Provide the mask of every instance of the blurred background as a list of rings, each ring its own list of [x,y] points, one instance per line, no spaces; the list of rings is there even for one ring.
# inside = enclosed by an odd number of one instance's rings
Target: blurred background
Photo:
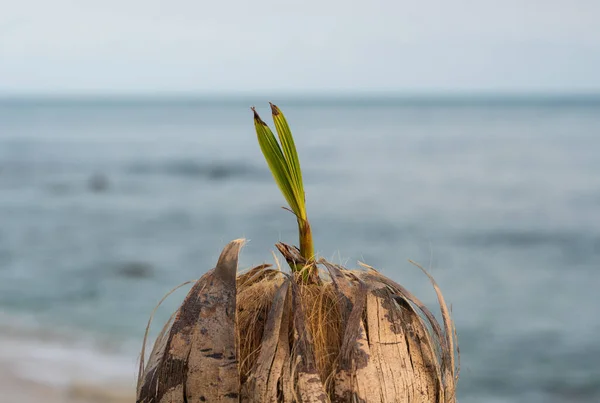
[[[161,297],[180,282],[197,278],[214,265],[223,245],[239,236],[250,239],[241,256],[242,268],[270,261],[275,241],[296,242],[296,225],[271,177],[256,142],[250,106],[255,104],[268,122],[268,100],[280,105],[292,127],[305,173],[308,211],[319,255],[354,268],[358,259],[376,267],[435,307],[436,298],[425,276],[406,259],[416,260],[431,270],[452,306],[461,348],[461,376],[458,393],[460,402],[600,402],[600,296],[600,57],[599,2],[582,0],[428,1],[415,2],[289,1],[219,2],[134,0],[72,1],[2,1],[0,14],[0,376],[1,402],[104,402],[131,401],[146,319]],[[185,295],[185,287],[158,310],[155,328],[159,328]]]

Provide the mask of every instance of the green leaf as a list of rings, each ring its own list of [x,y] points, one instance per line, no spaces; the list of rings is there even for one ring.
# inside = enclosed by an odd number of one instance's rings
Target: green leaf
[[[290,181],[291,174],[290,174],[284,154],[274,135],[268,126],[260,117],[253,107],[254,116],[254,120],[258,141],[262,152],[266,160],[270,170],[276,182],[292,211],[298,216],[300,215],[300,209],[296,197],[296,193],[293,186]]]
[[[286,162],[290,175],[290,180],[299,209],[298,216],[303,219],[306,220],[305,197],[301,169],[299,159],[291,131],[284,115],[276,105],[270,103],[273,118]]]

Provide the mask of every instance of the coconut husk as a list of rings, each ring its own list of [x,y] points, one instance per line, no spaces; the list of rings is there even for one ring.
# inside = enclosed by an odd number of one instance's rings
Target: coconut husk
[[[216,267],[197,281],[170,322],[156,340],[149,362],[140,366],[137,403],[220,402],[373,402],[455,402],[455,390],[458,377],[456,333],[447,306],[435,281],[428,275],[437,293],[443,320],[441,326],[429,309],[405,288],[368,266],[353,271],[320,259],[310,276],[292,275],[266,265],[258,266],[236,276],[237,257],[243,241],[237,240],[226,246]],[[288,262],[305,264],[294,247],[278,244],[278,248]]]

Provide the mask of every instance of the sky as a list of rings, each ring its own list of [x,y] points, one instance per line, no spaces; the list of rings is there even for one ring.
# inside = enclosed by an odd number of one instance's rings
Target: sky
[[[600,92],[600,1],[596,0],[368,0],[252,0],[206,1],[202,0],[0,0],[0,95],[45,94],[140,94],[301,93],[390,92],[410,93],[535,92]]]

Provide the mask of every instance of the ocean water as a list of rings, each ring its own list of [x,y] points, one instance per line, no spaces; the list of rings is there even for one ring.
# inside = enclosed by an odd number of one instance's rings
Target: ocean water
[[[600,99],[285,99],[275,99],[286,115],[295,134],[305,176],[308,210],[319,255],[354,268],[361,259],[404,285],[433,307],[436,297],[424,275],[407,261],[412,258],[430,269],[452,306],[461,350],[461,376],[458,393],[460,402],[600,402]],[[223,245],[240,236],[250,240],[241,255],[241,268],[269,261],[276,241],[296,243],[295,222],[271,178],[257,144],[249,105],[256,103],[266,122],[269,115],[265,98],[248,99],[165,100],[0,100],[0,361],[10,361],[21,374],[45,382],[64,385],[77,377],[134,379],[140,344],[148,316],[160,298],[178,283],[197,278],[214,265]],[[157,328],[185,296],[185,288],[164,303],[156,318]]]

